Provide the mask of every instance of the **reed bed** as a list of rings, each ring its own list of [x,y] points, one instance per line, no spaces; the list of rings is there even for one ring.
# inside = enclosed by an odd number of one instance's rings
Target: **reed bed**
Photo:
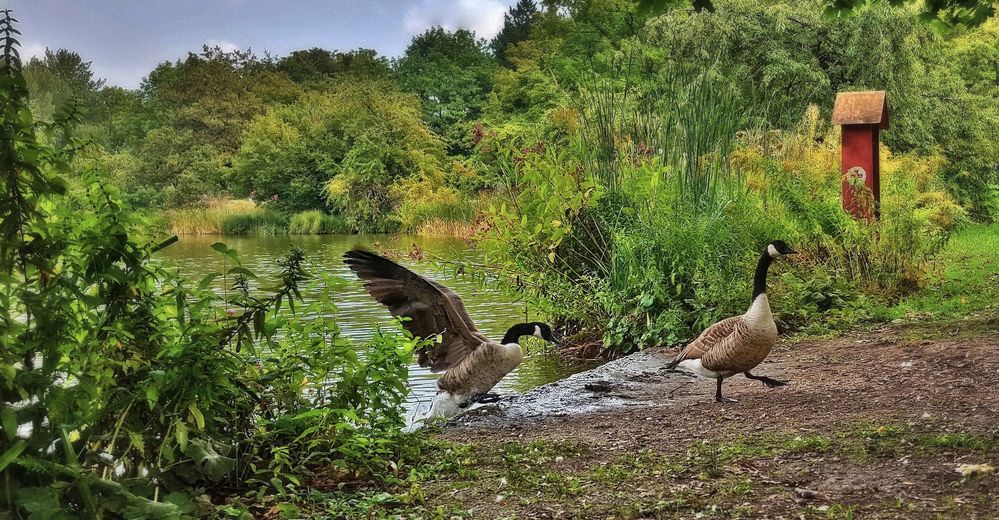
[[[279,234],[287,231],[287,220],[283,215],[259,206],[254,201],[243,199],[210,199],[200,206],[167,210],[161,213],[171,233],[178,235],[214,235]]]

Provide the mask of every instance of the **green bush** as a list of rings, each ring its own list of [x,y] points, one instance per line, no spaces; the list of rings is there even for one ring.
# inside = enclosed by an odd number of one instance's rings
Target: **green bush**
[[[400,92],[392,84],[379,80],[344,80],[327,90],[305,94],[293,104],[272,106],[249,125],[240,148],[233,160],[232,181],[237,191],[262,199],[280,210],[292,212],[320,209],[342,215],[351,229],[364,232],[384,230],[396,202],[389,194],[392,185],[409,177],[438,171],[443,167],[444,144],[421,122],[418,99]]]

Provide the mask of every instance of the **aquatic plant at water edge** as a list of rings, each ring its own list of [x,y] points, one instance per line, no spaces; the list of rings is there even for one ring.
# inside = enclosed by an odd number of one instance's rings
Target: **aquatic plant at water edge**
[[[344,218],[339,216],[326,214],[317,210],[312,210],[292,214],[288,222],[288,232],[291,234],[326,234],[349,233],[353,231],[348,226]]]

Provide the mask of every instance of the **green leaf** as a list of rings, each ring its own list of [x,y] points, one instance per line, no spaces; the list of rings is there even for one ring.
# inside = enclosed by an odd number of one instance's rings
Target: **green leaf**
[[[203,277],[200,281],[198,285],[199,289],[204,290],[209,288],[217,277],[221,275],[218,273],[212,273]]]
[[[152,409],[156,404],[159,398],[159,388],[155,386],[149,386],[145,388],[145,395],[149,408]]]
[[[12,440],[15,438],[18,426],[15,408],[8,406],[0,407],[0,426],[1,424],[8,439]]]
[[[229,457],[224,456],[218,453],[210,442],[200,439],[193,439],[185,450],[185,454],[192,459],[206,476],[213,480],[220,480],[232,472],[235,468],[235,460]]]
[[[237,266],[228,270],[228,274],[234,275],[236,274],[240,274],[248,278],[258,278],[253,272],[246,268],[241,266]]]
[[[188,430],[186,424],[182,421],[175,421],[175,437],[179,446],[180,446],[182,450],[185,450],[188,445]]]
[[[131,496],[127,496],[128,504],[123,514],[124,520],[180,520],[182,517],[182,509],[175,504],[166,502],[155,502],[151,500],[129,494]]]
[[[172,236],[165,240],[154,246],[151,252],[154,253],[159,251],[177,242],[179,239],[176,234]]]
[[[188,405],[188,409],[194,418],[196,425],[199,430],[204,430],[205,426],[205,420],[204,416],[200,410],[194,402]]]
[[[142,433],[130,431],[129,430],[128,435],[132,445],[134,447],[140,452],[144,452],[144,441],[141,434]]]
[[[20,440],[0,456],[0,471],[2,471],[22,453],[27,446],[26,441]]]
[[[16,501],[23,509],[27,511],[29,520],[50,520],[66,518],[62,513],[62,509],[58,490],[48,487],[27,487],[17,490]]]

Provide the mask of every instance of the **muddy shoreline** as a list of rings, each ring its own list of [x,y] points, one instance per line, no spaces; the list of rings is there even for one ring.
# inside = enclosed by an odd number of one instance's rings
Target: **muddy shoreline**
[[[592,370],[471,411],[449,422],[438,435],[447,440],[476,446],[485,453],[510,446],[573,446],[570,454],[548,458],[539,455],[534,477],[525,469],[510,470],[508,461],[477,470],[484,476],[472,482],[442,481],[435,490],[476,510],[473,518],[689,518],[693,517],[810,518],[999,518],[999,477],[994,472],[968,478],[957,471],[962,464],[999,464],[999,332],[992,322],[968,335],[939,330],[931,336],[900,326],[857,332],[839,338],[796,341],[784,338],[757,372],[790,382],[787,386],[772,389],[738,375],[725,382],[726,395],[738,399],[735,403],[714,403],[714,383],[665,369],[673,353],[654,349],[613,361]],[[547,492],[544,481],[558,478],[553,471],[586,490],[579,495]],[[505,495],[493,477],[505,482],[512,478],[527,479],[530,498]],[[706,447],[720,454],[718,466],[706,478],[696,455]],[[618,479],[600,480],[607,467],[629,468]],[[794,447],[803,439],[816,444],[807,448]]]

